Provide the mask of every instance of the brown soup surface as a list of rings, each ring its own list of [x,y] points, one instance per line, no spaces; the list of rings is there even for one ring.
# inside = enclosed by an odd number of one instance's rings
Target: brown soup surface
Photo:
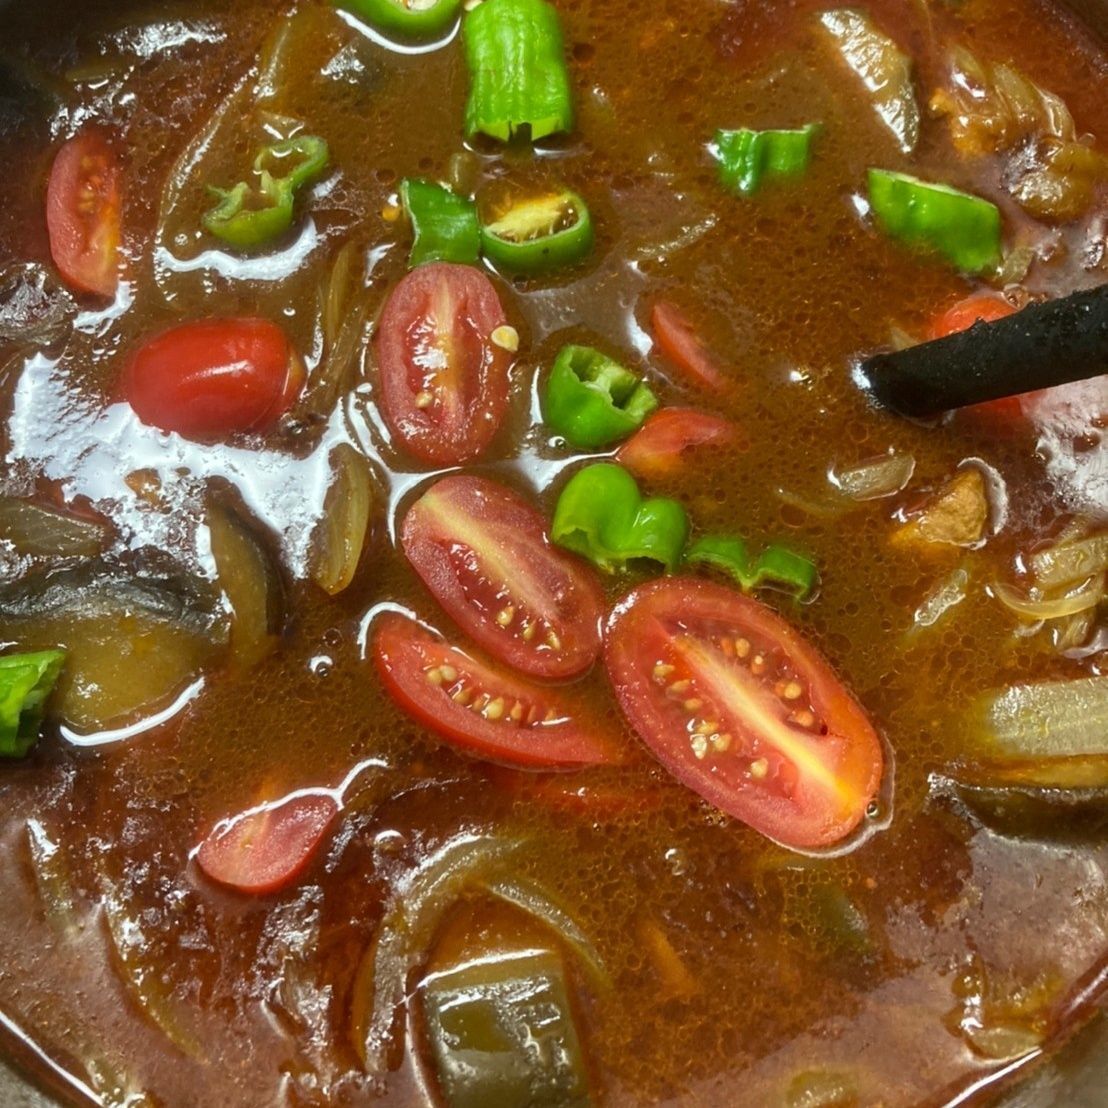
[[[896,1106],[947,1104],[1052,1050],[1086,1015],[1108,952],[1108,854],[1100,818],[1108,779],[1082,790],[972,786],[990,755],[980,699],[1043,682],[1097,682],[1105,664],[1104,554],[1046,615],[1012,611],[1012,590],[1035,605],[1034,555],[1104,534],[1108,513],[1105,379],[921,424],[881,409],[858,383],[859,356],[924,338],[937,317],[974,292],[1021,305],[1102,283],[1108,255],[1108,53],[1057,5],[1037,0],[864,0],[865,25],[910,60],[920,136],[908,152],[821,22],[826,0],[557,0],[577,115],[571,133],[504,144],[461,130],[470,79],[459,35],[432,49],[399,48],[323,2],[39,3],[0,10],[0,326],[0,647],[70,651],[37,747],[0,767],[0,1007],[13,1049],[74,1104],[236,1107],[480,1102],[444,1088],[435,983],[491,952],[554,957],[566,995],[548,1009],[575,1027],[587,1084],[493,1104]],[[412,234],[397,197],[404,178],[445,181],[469,196],[497,182],[571,188],[588,202],[597,240],[585,261],[528,278],[488,272],[518,342],[507,413],[488,448],[459,468],[514,488],[549,521],[565,481],[591,459],[545,427],[539,397],[548,367],[567,341],[596,346],[648,381],[662,407],[696,407],[733,423],[729,442],[690,450],[642,490],[681,501],[697,535],[741,535],[753,551],[780,543],[818,566],[818,587],[803,603],[772,589],[756,594],[815,646],[874,723],[885,758],[881,784],[859,828],[828,849],[790,850],[724,813],[665,771],[621,714],[602,661],[561,689],[578,720],[616,732],[624,764],[558,774],[496,765],[468,755],[394,704],[371,656],[380,616],[404,611],[471,649],[406,559],[399,537],[406,512],[451,467],[419,461],[384,418],[376,326],[388,295],[406,275]],[[242,316],[279,322],[306,366],[306,389],[267,432],[191,438],[143,424],[120,391],[129,359],[147,338],[185,321]],[[121,165],[122,280],[113,299],[61,288],[43,210],[53,160],[64,141],[96,127]],[[998,271],[974,277],[879,230],[866,203],[866,170],[875,166],[970,191],[999,206],[1005,252]],[[342,808],[303,869],[274,892],[250,896],[206,877],[195,853],[219,820],[304,791],[339,797]],[[265,250],[242,254],[202,230],[209,185],[229,186],[292,122],[329,143],[331,169],[299,197],[294,227]],[[717,128],[797,128],[820,123],[806,171],[742,197],[724,188],[709,146]],[[958,117],[935,100],[966,53],[1040,92],[975,103],[994,113],[979,151],[959,142]],[[655,344],[650,309],[661,300],[680,309],[727,380],[718,392],[699,390]],[[937,542],[920,522],[966,473],[985,512],[976,534]],[[607,608],[661,569],[639,560],[599,579]],[[1106,759],[1104,693],[1069,718]],[[1044,89],[1073,115],[1073,140],[1044,133]],[[1054,175],[1079,191],[1055,209],[1027,183]],[[894,459],[902,478],[866,485],[866,462]],[[566,1041],[557,1029],[540,1053],[555,1069]],[[370,498],[363,548],[356,497]]]

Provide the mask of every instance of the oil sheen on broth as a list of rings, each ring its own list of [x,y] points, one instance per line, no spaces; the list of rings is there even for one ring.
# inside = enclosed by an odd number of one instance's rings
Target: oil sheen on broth
[[[999,184],[1004,153],[965,159],[927,100],[947,83],[951,46],[1009,64],[1065,101],[1080,130],[1108,140],[1108,58],[1058,7],[1035,0],[868,0],[864,10],[912,56],[923,121],[918,149],[907,156],[821,33],[815,0],[559,0],[579,119],[571,136],[465,152],[460,130],[469,78],[458,41],[425,53],[387,48],[323,3],[69,4],[52,1],[0,11],[1,263],[49,262],[43,187],[58,143],[88,121],[102,122],[125,152],[125,289],[109,310],[83,298],[50,342],[12,341],[1,362],[3,495],[93,506],[115,525],[106,558],[210,580],[214,569],[209,507],[214,497],[279,569],[280,643],[252,666],[220,660],[183,688],[165,724],[97,731],[51,724],[31,757],[0,767],[0,1011],[55,1064],[54,1087],[81,1099],[61,1070],[108,1105],[426,1104],[427,1032],[413,1012],[396,1022],[386,1062],[367,1074],[363,1050],[373,974],[363,968],[382,923],[419,874],[467,842],[511,852],[510,874],[574,920],[604,969],[601,977],[514,898],[469,888],[443,910],[408,981],[496,943],[561,951],[596,1104],[932,1105],[1047,1044],[1071,1022],[1066,1004],[1108,950],[1107,852],[1097,836],[1004,834],[937,793],[931,776],[962,760],[975,739],[960,715],[983,693],[1027,682],[1099,676],[1096,628],[1068,654],[1018,621],[986,588],[1075,523],[1096,534],[1108,516],[1108,462],[1098,436],[1106,397],[1097,383],[1066,408],[1002,426],[966,413],[926,427],[875,409],[851,376],[852,359],[902,333],[922,337],[930,320],[975,288],[969,279],[878,234],[858,210],[866,169],[875,164],[982,193],[1002,207],[1007,240],[1036,250],[1016,295],[1058,295],[1099,281],[1106,191],[1068,222],[1035,221]],[[579,778],[601,806],[551,801],[531,777],[455,754],[393,706],[367,656],[374,616],[403,609],[461,640],[398,549],[400,519],[429,483],[431,471],[389,444],[378,408],[370,325],[406,269],[410,232],[395,208],[401,178],[455,179],[471,187],[502,177],[557,180],[589,199],[598,240],[590,259],[564,275],[496,283],[519,343],[509,415],[486,457],[466,468],[516,487],[548,517],[575,458],[542,428],[534,382],[568,340],[598,345],[647,375],[661,402],[718,410],[740,430],[733,444],[690,453],[651,493],[680,498],[700,533],[733,533],[803,549],[821,571],[813,602],[764,595],[818,647],[875,721],[887,754],[880,797],[850,848],[816,856],[781,849],[672,781],[621,722],[600,665],[572,689],[583,714],[621,730],[629,763]],[[202,445],[143,426],[118,399],[125,361],[145,337],[185,320],[239,315],[278,320],[308,365],[310,404],[259,443]],[[210,197],[171,184],[196,159],[212,184],[238,180],[259,139],[240,128],[259,64],[271,74],[270,119],[297,118],[330,143],[333,172],[313,195],[309,217],[275,252],[244,258],[220,251],[197,230]],[[218,819],[300,790],[344,787],[342,816],[303,876],[274,896],[244,897],[204,880],[191,853]],[[717,127],[794,127],[814,120],[824,125],[805,179],[743,201],[723,192],[706,146]],[[310,577],[337,449],[368,454],[375,479],[368,546],[350,586],[330,597]],[[969,460],[987,477],[994,533],[982,548],[935,556],[893,534]],[[718,398],[692,393],[651,347],[648,305],[661,296],[677,304],[732,379]],[[827,476],[889,452],[916,460],[905,492],[855,503],[837,493]],[[348,319],[355,320],[346,383],[313,393]],[[961,601],[930,624],[917,613],[960,570],[967,581]],[[5,585],[49,564],[3,549]],[[647,573],[604,577],[609,604]],[[4,645],[28,645],[4,624]]]

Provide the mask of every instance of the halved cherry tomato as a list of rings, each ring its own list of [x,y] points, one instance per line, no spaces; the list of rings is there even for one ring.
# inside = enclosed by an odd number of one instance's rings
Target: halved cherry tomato
[[[928,329],[927,339],[935,340],[966,330],[980,322],[993,322],[1010,316],[1017,311],[1006,299],[987,293],[977,294],[960,301],[933,321]],[[966,411],[991,414],[1007,418],[1018,417],[1023,413],[1019,396],[1012,396],[973,406]]]
[[[543,516],[518,493],[488,479],[469,476],[450,476],[439,481],[412,506],[403,522],[401,540],[409,561],[443,608],[470,637],[497,659],[532,677],[555,679],[574,677],[589,668],[599,655],[603,595],[597,575],[586,563],[550,544]]]
[[[375,662],[388,693],[403,710],[458,749],[481,758],[519,767],[568,768],[619,762],[619,749],[607,735],[580,722],[570,697],[563,691],[531,683],[451,646],[409,618],[389,612],[378,621],[373,644]]]
[[[116,157],[103,134],[97,131],[88,131],[75,137],[62,146],[54,160],[47,187],[46,214],[51,254],[62,277],[72,288],[109,297],[114,296],[119,280],[120,210],[120,168]]]
[[[674,473],[686,450],[703,445],[721,445],[732,440],[735,434],[734,426],[723,418],[690,408],[671,407],[661,409],[650,416],[643,425],[617,452],[615,460],[640,477],[650,479],[657,479]]]
[[[468,266],[436,262],[413,269],[392,291],[381,316],[376,339],[383,413],[388,425],[406,449],[421,460],[441,465],[456,465],[483,454],[502,423],[508,405],[510,353],[493,341],[493,333],[507,321],[493,285],[483,272]]]
[[[275,892],[299,876],[311,860],[339,811],[338,802],[329,794],[306,794],[248,811],[219,823],[199,847],[195,858],[203,872],[214,881],[248,894],[260,895]]]
[[[261,318],[208,319],[177,326],[147,341],[134,353],[123,374],[122,393],[143,422],[165,430],[200,438],[216,438],[239,432],[265,432],[294,404],[304,385],[304,366],[280,327]]]
[[[652,309],[651,324],[655,339],[663,354],[695,385],[714,391],[720,391],[726,387],[728,380],[681,311],[668,302],[658,301]]]
[[[988,293],[974,295],[958,302],[932,322],[929,328],[927,337],[932,340],[942,338],[966,330],[978,322],[993,322],[1007,317],[1015,313],[1016,309],[1006,300],[998,296]]]
[[[816,651],[769,608],[726,587],[694,579],[668,578],[638,587],[616,607],[606,630],[606,664],[621,707],[643,741],[672,774],[712,804],[783,845],[799,848],[825,847],[840,841],[857,828],[879,787],[883,769],[882,747],[871,722]]]

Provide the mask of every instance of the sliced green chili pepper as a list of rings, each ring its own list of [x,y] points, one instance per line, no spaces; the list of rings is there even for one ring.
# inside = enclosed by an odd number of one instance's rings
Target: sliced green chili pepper
[[[602,353],[590,347],[571,345],[562,349],[555,361],[545,385],[542,404],[545,422],[573,446],[582,449],[598,449],[627,437],[658,407],[658,401],[650,388],[631,372]]]
[[[443,1100],[449,1108],[586,1108],[592,1104],[584,1058],[575,1024],[562,958],[551,952],[535,951],[466,962],[459,967],[429,976],[422,988],[428,1043]]]
[[[589,210],[580,195],[565,189],[532,196],[509,195],[498,202],[483,202],[481,237],[483,253],[501,269],[517,274],[534,274],[577,263],[592,250],[594,234]]]
[[[813,138],[820,128],[818,124],[809,124],[802,128],[790,130],[755,130],[744,128],[732,131],[718,130],[711,150],[719,164],[720,179],[727,188],[747,196],[756,192],[766,178],[794,177],[804,173],[809,165]]]
[[[444,35],[457,16],[463,0],[335,0],[336,5],[350,11],[381,31],[399,38],[411,41],[429,41]]]
[[[671,572],[677,568],[688,534],[688,520],[684,508],[676,500],[657,498],[644,500],[633,477],[619,465],[600,463],[581,469],[563,489],[556,506],[552,528],[553,541],[584,556],[609,573],[638,558],[658,562]]]
[[[244,180],[228,191],[211,185],[207,190],[220,200],[203,218],[203,225],[209,232],[239,249],[250,250],[267,244],[285,232],[293,223],[296,194],[302,187],[320,177],[329,164],[329,147],[323,139],[313,135],[302,135],[264,147],[256,156],[253,169],[259,179],[256,184]],[[272,171],[283,167],[287,159],[287,171],[280,177]]]
[[[905,174],[870,168],[868,175],[870,204],[876,221],[886,234],[910,244],[927,247],[941,254],[966,273],[978,273],[996,267],[1001,257],[1000,244],[1001,219],[999,209],[989,201],[942,184],[926,182]]]
[[[685,562],[707,564],[728,574],[747,592],[768,584],[790,591],[799,599],[805,598],[811,591],[817,579],[816,567],[811,561],[780,546],[769,546],[754,563],[751,559],[745,545],[739,538],[720,536],[706,536],[693,544],[685,554]]]
[[[468,139],[480,133],[505,142],[526,125],[533,140],[573,129],[573,104],[560,20],[556,9],[544,0],[486,0],[464,17],[463,40],[472,83],[465,111],[465,132]]]
[[[51,650],[40,652],[0,656],[0,758],[19,758],[25,756],[36,743],[44,714],[45,704],[59,676],[66,656],[64,651]]]
[[[445,261],[463,264],[476,264],[480,251],[480,236],[475,205],[471,200],[435,183],[413,179],[401,181],[400,198],[413,227],[414,237],[409,263],[412,268],[433,261]]]

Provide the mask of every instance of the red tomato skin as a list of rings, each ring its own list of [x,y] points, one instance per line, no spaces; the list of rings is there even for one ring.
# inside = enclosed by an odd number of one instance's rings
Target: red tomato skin
[[[381,315],[375,339],[383,415],[393,435],[408,452],[421,461],[442,466],[462,464],[483,455],[498,431],[508,409],[511,354],[492,342],[492,333],[507,322],[497,293],[488,277],[473,267],[434,262],[414,269],[393,288]]]
[[[533,769],[571,769],[594,765],[617,764],[621,756],[617,746],[602,730],[578,724],[565,693],[501,671],[434,636],[414,620],[396,613],[385,613],[376,624],[372,654],[379,674],[388,694],[403,711],[454,748],[481,759],[505,765]],[[452,666],[465,687],[473,690],[473,699],[467,699],[455,681],[432,682],[427,673]],[[502,697],[504,714],[494,720],[475,708],[483,691],[494,701]],[[522,706],[522,722],[512,722],[509,715],[517,702]],[[551,709],[556,714],[553,722],[542,722]]]
[[[725,445],[736,438],[735,426],[721,417],[690,408],[668,407],[651,414],[641,427],[617,452],[615,460],[641,478],[660,478],[673,474],[677,469],[685,452],[698,446]]]
[[[979,322],[993,322],[1013,315],[1017,311],[1008,301],[992,294],[977,294],[960,301],[935,319],[928,329],[927,339],[934,340],[967,330]],[[1021,397],[1013,396],[973,406],[966,411],[999,417],[1007,420],[1018,419],[1022,414]]]
[[[541,679],[562,680],[578,676],[594,664],[600,653],[600,623],[604,609],[603,591],[595,571],[582,560],[555,547],[548,538],[544,516],[519,494],[487,478],[459,475],[442,478],[409,509],[401,528],[401,543],[410,563],[447,614],[489,655],[524,674]],[[506,626],[497,621],[507,611],[512,617]],[[535,626],[528,639],[525,625],[529,619]],[[492,584],[479,584],[480,577]]]
[[[692,326],[680,310],[667,301],[658,301],[653,306],[651,316],[651,326],[656,343],[665,357],[680,370],[689,383],[710,391],[719,392],[725,389],[728,384],[727,378],[703,344]]]
[[[282,329],[269,321],[255,318],[201,320],[177,326],[148,340],[133,354],[124,371],[121,392],[144,423],[191,438],[217,439],[238,433],[261,433],[271,429],[296,400],[304,385],[304,368]]]
[[[883,747],[868,717],[818,653],[771,609],[729,588],[699,579],[666,578],[637,587],[617,605],[606,627],[605,654],[609,676],[623,712],[650,751],[671,774],[710,803],[782,845],[799,849],[820,849],[839,843],[857,828],[880,787],[884,765]],[[696,759],[686,725],[674,723],[680,705],[657,680],[656,667],[674,638],[675,627],[684,641],[702,646],[707,640],[697,637],[698,626],[767,644],[766,655],[782,654],[807,687],[812,705],[826,725],[826,732],[802,731],[783,725],[791,740],[837,782],[838,798],[817,783],[814,774],[794,768],[796,777],[789,793],[756,782],[749,773],[743,773],[742,750],[744,743],[765,740],[759,749],[775,755],[778,748],[746,719],[731,714],[719,721],[739,742],[723,754]],[[748,691],[759,683],[742,681]]]
[[[338,802],[329,794],[306,794],[246,812],[218,824],[199,847],[196,854],[197,865],[211,880],[245,894],[264,895],[276,892],[293,882],[308,866],[339,812]]]
[[[48,181],[46,199],[46,219],[52,258],[64,281],[73,289],[106,297],[115,296],[119,279],[119,252],[121,235],[120,196],[121,170],[116,156],[102,133],[93,129],[77,135],[62,146],[55,157]]]

